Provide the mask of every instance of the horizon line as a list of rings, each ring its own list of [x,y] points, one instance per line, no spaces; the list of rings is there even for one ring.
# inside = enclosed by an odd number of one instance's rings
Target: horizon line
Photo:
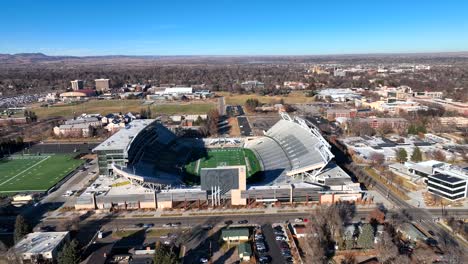
[[[463,50],[459,51],[435,51],[413,52],[381,52],[359,53],[335,53],[313,54],[274,54],[276,55],[268,54],[211,54],[172,54],[168,55],[154,54],[142,54],[138,55],[118,54],[111,54],[89,55],[76,55],[62,54],[52,55],[42,52],[30,52],[8,53],[0,53],[0,55],[8,55],[35,54],[42,54],[46,56],[53,57],[59,57],[61,56],[82,58],[91,57],[105,57],[114,56],[137,57],[185,57],[251,57],[291,57],[330,56],[339,56],[376,55],[413,55],[436,54],[447,54],[468,53],[468,50]]]

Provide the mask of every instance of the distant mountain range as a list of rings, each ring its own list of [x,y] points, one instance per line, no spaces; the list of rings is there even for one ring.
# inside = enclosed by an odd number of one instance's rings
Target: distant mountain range
[[[392,54],[388,53],[376,54],[352,54],[330,55],[309,55],[281,56],[277,55],[271,56],[266,55],[252,56],[235,56],[225,55],[214,56],[203,55],[197,56],[193,55],[167,56],[141,56],[119,55],[91,56],[51,56],[41,53],[0,54],[0,64],[18,65],[47,63],[96,64],[136,63],[146,63],[150,62],[169,63],[259,63],[304,62],[327,59],[329,60],[370,59],[399,59],[410,58],[414,59],[419,58],[425,59],[438,58],[468,58],[468,52],[440,52],[438,53],[404,53]]]

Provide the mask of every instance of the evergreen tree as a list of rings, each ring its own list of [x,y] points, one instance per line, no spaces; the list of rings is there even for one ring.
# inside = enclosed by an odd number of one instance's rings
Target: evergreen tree
[[[413,151],[412,155],[411,156],[411,161],[415,162],[419,162],[422,161],[422,153],[419,147],[417,146],[416,146]]]
[[[15,222],[14,239],[15,243],[19,242],[21,239],[31,231],[30,228],[29,224],[27,223],[25,219],[22,215],[18,215]]]
[[[75,239],[70,242],[65,244],[59,254],[58,259],[58,264],[79,264],[80,262],[80,254],[79,250],[78,243]]]
[[[398,148],[396,151],[396,160],[401,163],[406,162],[407,160],[408,155],[405,149],[403,148]]]
[[[179,262],[178,259],[176,252],[175,253],[174,248],[163,245],[159,242],[158,241],[155,248],[154,263],[165,264],[176,264]]]
[[[362,226],[362,230],[357,240],[357,243],[360,248],[369,249],[369,248],[373,248],[374,240],[374,234],[372,226],[369,224],[365,224]]]
[[[161,242],[158,242],[155,247],[154,263],[162,263],[165,255],[165,251]]]

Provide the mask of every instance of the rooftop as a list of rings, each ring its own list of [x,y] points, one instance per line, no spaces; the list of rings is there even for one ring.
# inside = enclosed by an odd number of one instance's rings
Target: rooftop
[[[151,123],[155,121],[155,119],[141,119],[139,120],[135,120],[130,123],[124,128],[120,130],[116,133],[103,142],[95,148],[94,147],[93,152],[99,151],[112,150],[126,150],[129,145],[138,133]]]
[[[458,177],[445,174],[439,173],[436,174],[429,177],[434,178],[436,178],[435,179],[450,183],[455,183],[465,181],[466,179],[461,178],[463,177]]]
[[[36,232],[28,234],[15,246],[16,253],[21,254],[27,253],[32,254],[40,254],[52,251],[54,249],[67,237],[68,231],[64,232]]]
[[[249,230],[246,228],[229,228],[227,229],[223,229],[222,232],[222,237],[226,237],[243,236],[249,236]]]

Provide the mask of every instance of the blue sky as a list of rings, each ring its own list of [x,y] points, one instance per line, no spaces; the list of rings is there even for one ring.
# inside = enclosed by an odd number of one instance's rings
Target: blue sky
[[[379,1],[354,0],[346,1],[307,1],[215,0],[126,1],[82,0],[72,1],[28,0],[0,0],[0,53],[41,52],[52,55],[109,55],[113,54],[136,55],[303,55],[328,54],[456,51],[468,51],[468,1],[397,0]]]

